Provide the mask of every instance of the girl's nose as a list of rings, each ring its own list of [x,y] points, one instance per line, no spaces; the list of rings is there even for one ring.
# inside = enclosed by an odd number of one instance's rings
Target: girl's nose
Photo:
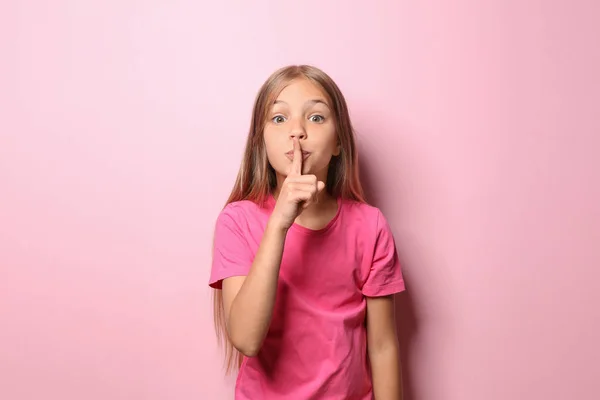
[[[301,123],[297,123],[292,126],[292,127],[290,131],[290,139],[292,139],[295,137],[299,139],[304,139],[306,136],[306,132],[303,125]]]
[[[303,131],[295,131],[290,134],[290,139],[296,138],[300,139],[304,139],[306,136],[305,132]]]

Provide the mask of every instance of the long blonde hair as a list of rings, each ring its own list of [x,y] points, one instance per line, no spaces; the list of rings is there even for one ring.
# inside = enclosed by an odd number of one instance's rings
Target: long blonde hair
[[[329,101],[335,118],[335,127],[341,150],[339,155],[332,158],[328,171],[326,189],[333,196],[365,203],[364,195],[359,176],[358,159],[353,129],[345,99],[336,83],[322,70],[310,65],[292,65],[277,70],[264,82],[257,95],[255,101],[243,159],[233,188],[226,204],[243,200],[250,200],[262,205],[276,186],[276,177],[275,172],[268,162],[263,136],[263,132],[270,109],[279,94],[290,81],[299,78],[306,78],[323,90]],[[213,289],[214,321],[217,336],[221,344],[225,349],[225,364],[227,373],[239,368],[244,356],[236,350],[229,339],[227,332],[222,294],[221,289]]]

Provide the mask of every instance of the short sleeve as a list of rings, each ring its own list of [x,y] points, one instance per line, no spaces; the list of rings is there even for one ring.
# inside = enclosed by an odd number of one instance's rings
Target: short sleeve
[[[243,218],[242,214],[238,212],[232,207],[226,207],[220,214],[216,222],[214,234],[213,251],[213,257],[209,282],[209,286],[216,289],[222,289],[222,280],[234,276],[246,276],[250,269],[253,260],[253,256],[247,240],[239,222],[239,218]]]
[[[370,271],[362,290],[364,296],[371,297],[385,296],[404,291],[405,286],[394,238],[391,230],[383,214],[379,211],[377,214],[377,231],[372,262]]]

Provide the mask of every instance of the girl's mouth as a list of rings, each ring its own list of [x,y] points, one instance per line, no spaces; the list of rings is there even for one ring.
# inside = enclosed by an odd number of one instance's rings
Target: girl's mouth
[[[294,152],[293,150],[286,153],[285,154],[288,159],[293,160],[294,156]],[[311,153],[307,151],[302,151],[302,156],[304,161]]]

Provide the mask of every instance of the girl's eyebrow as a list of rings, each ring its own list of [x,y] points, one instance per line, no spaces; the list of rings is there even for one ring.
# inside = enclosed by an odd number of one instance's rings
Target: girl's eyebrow
[[[329,106],[325,100],[319,99],[312,99],[305,102],[305,108],[307,108],[309,106],[317,104],[322,104],[329,108]],[[288,105],[285,101],[281,100],[277,100],[273,103],[274,105],[279,104],[283,104]]]

